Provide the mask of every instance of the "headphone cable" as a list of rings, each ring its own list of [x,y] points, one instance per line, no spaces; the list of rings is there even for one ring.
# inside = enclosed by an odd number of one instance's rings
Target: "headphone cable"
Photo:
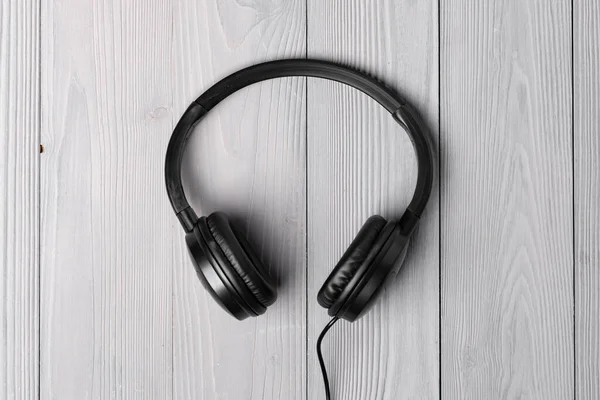
[[[339,319],[338,317],[333,317],[325,327],[319,336],[317,342],[317,353],[323,377],[325,389],[326,396],[326,400],[331,400],[330,394],[330,390],[329,383],[325,366],[321,350],[321,344],[323,339],[325,335],[329,330]]]

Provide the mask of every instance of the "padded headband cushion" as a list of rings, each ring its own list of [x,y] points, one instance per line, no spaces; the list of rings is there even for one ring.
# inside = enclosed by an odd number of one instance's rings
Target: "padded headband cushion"
[[[355,238],[321,288],[317,297],[318,303],[323,307],[328,309],[334,304],[356,273],[359,268],[367,258],[372,248],[374,243],[386,224],[386,220],[380,216],[376,215],[369,218],[362,227]]]
[[[245,237],[236,229],[232,225],[225,214],[221,212],[215,212],[208,216],[206,221],[209,229],[213,237],[225,255],[231,266],[244,282],[257,301],[265,307],[272,305],[275,301],[276,297],[275,283],[265,267],[258,257],[254,252]]]

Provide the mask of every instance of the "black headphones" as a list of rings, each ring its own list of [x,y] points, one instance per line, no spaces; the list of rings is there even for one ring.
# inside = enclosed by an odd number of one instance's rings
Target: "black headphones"
[[[334,317],[354,321],[370,309],[384,289],[389,277],[397,273],[406,254],[410,238],[426,205],[432,188],[433,172],[431,149],[415,114],[407,104],[383,85],[372,78],[351,69],[324,61],[293,59],[268,62],[246,68],[232,74],[212,86],[189,106],[174,129],[166,154],[165,175],[167,191],[173,208],[186,233],[185,239],[198,276],[213,298],[227,311],[239,320],[263,314],[276,299],[276,284],[244,236],[222,212],[215,212],[207,217],[198,218],[185,197],[181,179],[181,163],[186,143],[195,125],[214,107],[229,95],[249,85],[268,79],[292,76],[305,76],[329,79],[349,85],[364,92],[385,107],[410,136],[417,156],[418,176],[414,195],[407,209],[398,221],[387,221],[379,215],[369,217],[319,291],[317,301]]]

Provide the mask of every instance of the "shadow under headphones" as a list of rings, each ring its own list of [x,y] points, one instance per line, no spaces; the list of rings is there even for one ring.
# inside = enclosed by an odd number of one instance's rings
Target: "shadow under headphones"
[[[243,69],[228,76],[212,86],[189,106],[174,129],[166,154],[165,171],[166,187],[171,204],[186,233],[185,239],[198,276],[205,287],[219,305],[239,320],[263,314],[276,300],[276,283],[240,230],[235,227],[221,211],[199,219],[185,197],[181,177],[181,165],[186,143],[195,125],[216,105],[234,92],[254,83],[279,77],[302,76],[322,78],[344,83],[362,91],[382,105],[410,136],[416,153],[418,168],[418,177],[413,197],[407,209],[398,221],[388,221],[377,215],[368,218],[319,291],[317,299],[319,304],[328,310],[328,315],[353,322],[372,307],[391,276],[396,275],[406,254],[410,238],[429,199],[433,180],[433,164],[430,147],[414,111],[382,84],[370,77],[351,69],[330,62],[302,59],[291,59],[262,63]]]

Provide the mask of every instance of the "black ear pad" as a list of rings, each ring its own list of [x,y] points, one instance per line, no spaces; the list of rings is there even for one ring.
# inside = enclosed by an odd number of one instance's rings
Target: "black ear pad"
[[[397,222],[392,221],[387,223],[374,243],[368,256],[338,298],[327,311],[329,315],[345,319],[351,322],[359,318],[371,309],[378,299],[383,293],[392,276],[397,273],[404,259],[410,238],[402,233],[402,229]]]
[[[228,279],[220,268],[214,266],[219,264],[213,256],[208,244],[204,239],[197,223],[194,227],[193,232],[186,234],[186,244],[198,277],[205,288],[217,303],[226,311],[239,320],[243,320],[251,316],[256,315],[247,305],[230,284]]]
[[[380,216],[376,215],[369,218],[361,228],[353,241],[327,279],[319,291],[317,298],[319,304],[325,308],[330,308],[337,301],[344,290],[364,262],[371,251],[374,244],[386,224],[386,220]]]
[[[243,234],[233,226],[225,214],[221,212],[216,212],[206,217],[206,223],[212,237],[219,247],[227,261],[222,267],[232,269],[242,281],[247,289],[258,303],[265,308],[273,304],[276,299],[276,284],[266,268],[260,260]]]

